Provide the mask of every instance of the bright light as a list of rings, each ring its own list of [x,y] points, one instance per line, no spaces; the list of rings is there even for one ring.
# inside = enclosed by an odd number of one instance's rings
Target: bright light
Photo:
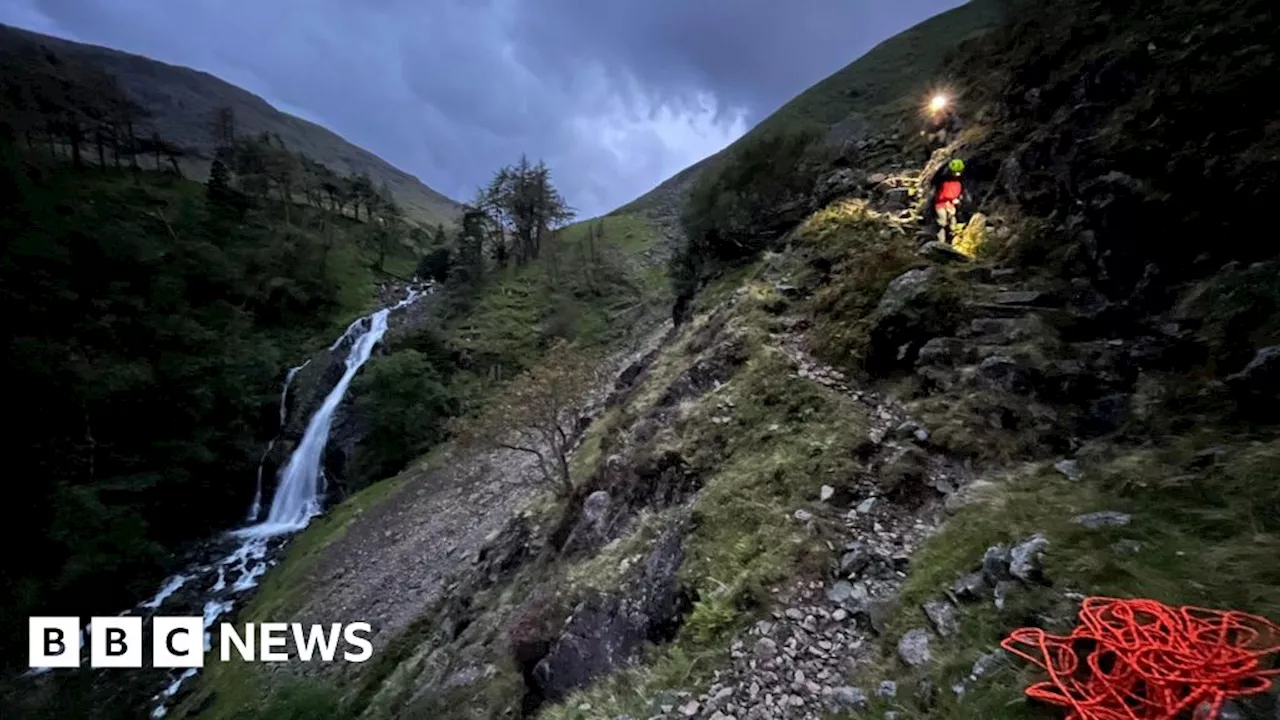
[[[929,105],[930,110],[936,113],[945,109],[948,104],[948,99],[945,95],[939,94],[933,97],[930,102]]]

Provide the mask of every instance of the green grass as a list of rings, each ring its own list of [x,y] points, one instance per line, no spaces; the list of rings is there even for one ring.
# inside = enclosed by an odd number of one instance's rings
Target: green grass
[[[1075,606],[1062,595],[1068,590],[1086,595],[1151,598],[1167,604],[1242,610],[1280,621],[1280,563],[1280,441],[1227,440],[1209,435],[1166,439],[1151,448],[1110,450],[1087,461],[1085,479],[1073,484],[1052,470],[1027,473],[991,487],[983,500],[962,510],[913,559],[913,569],[902,593],[898,614],[891,623],[883,662],[861,677],[869,688],[882,677],[900,681],[900,697],[894,708],[904,717],[1025,719],[1055,717],[1025,703],[1021,689],[1040,678],[1035,668],[1020,660],[1007,662],[1000,671],[972,685],[961,699],[947,689],[967,675],[976,657],[995,649],[1002,638],[1034,617],[1048,618],[1050,631],[1063,632],[1076,624]],[[1053,588],[1025,588],[1014,594],[1001,612],[989,602],[964,606],[958,636],[933,643],[937,663],[924,673],[909,672],[890,655],[897,638],[909,628],[927,625],[919,604],[940,594],[959,574],[977,567],[987,546],[1016,542],[1037,531],[1050,540],[1044,566]],[[1071,521],[1076,515],[1103,509],[1129,513],[1133,519],[1128,527],[1089,530]],[[937,706],[923,709],[910,700],[911,688],[925,678],[941,689]],[[1202,470],[1191,466],[1195,452],[1225,441],[1226,455],[1220,466]],[[1135,555],[1114,547],[1119,540],[1136,541],[1141,547]]]
[[[692,508],[691,530],[685,541],[685,560],[679,571],[680,585],[695,592],[696,601],[673,643],[651,649],[643,666],[617,673],[543,711],[540,717],[552,720],[574,720],[622,715],[650,717],[662,703],[671,704],[669,691],[703,684],[723,661],[730,640],[771,606],[775,590],[796,580],[822,576],[832,559],[823,538],[835,538],[842,529],[840,516],[817,502],[822,484],[839,485],[853,476],[853,444],[865,435],[866,419],[859,408],[846,398],[795,376],[783,356],[763,342],[777,299],[770,283],[750,279],[732,322],[718,333],[742,333],[751,356],[724,387],[683,405],[685,411],[670,435],[662,435],[693,467],[707,470],[702,489]],[[700,356],[690,353],[691,337],[711,332],[715,325],[706,315],[693,319],[683,337],[667,347],[654,364],[650,379],[618,416],[620,422],[641,417],[672,381]],[[614,549],[569,571],[571,577],[609,577],[608,568],[641,538],[653,536],[666,514],[659,514]],[[804,508],[815,514],[809,525],[795,520],[794,511]]]
[[[579,343],[589,350],[612,348],[639,338],[644,330],[668,311],[668,290],[661,265],[649,262],[645,256],[660,242],[654,230],[634,216],[615,216],[570,225],[550,241],[539,258],[525,268],[510,267],[488,279],[470,309],[450,321],[446,330],[453,343],[479,371],[467,383],[475,389],[462,393],[470,397],[482,394],[484,388],[512,378],[535,363],[553,338],[562,337]],[[595,242],[596,261],[589,260],[588,226],[600,222],[603,229],[601,239]]]

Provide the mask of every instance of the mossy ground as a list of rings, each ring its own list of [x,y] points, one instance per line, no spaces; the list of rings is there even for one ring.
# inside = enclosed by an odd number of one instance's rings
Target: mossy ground
[[[554,236],[539,259],[524,268],[511,267],[488,279],[468,308],[448,322],[445,330],[451,346],[464,355],[470,371],[459,374],[462,397],[481,398],[487,387],[508,380],[536,362],[553,338],[569,339],[588,349],[619,348],[638,341],[647,329],[667,312],[670,295],[660,263],[652,263],[646,255],[658,242],[656,232],[640,219],[629,215],[617,215],[572,225]]]
[[[652,649],[644,665],[614,675],[546,710],[539,717],[562,720],[650,714],[668,691],[698,684],[717,668],[732,637],[771,608],[777,594],[799,579],[820,577],[832,560],[826,539],[838,537],[839,519],[826,516],[818,499],[822,484],[840,485],[853,471],[853,448],[866,433],[866,418],[851,400],[796,376],[789,360],[768,342],[769,327],[783,302],[771,284],[749,276],[727,331],[744,335],[750,356],[727,383],[687,404],[668,441],[695,466],[712,469],[692,505],[692,528],[685,540],[685,560],[678,574],[683,586],[693,591],[697,599],[673,643]],[[714,310],[693,320],[684,337],[670,345],[656,362],[649,382],[632,404],[644,407],[691,359],[688,353],[689,339],[704,329]],[[794,517],[798,508],[814,512],[814,521],[805,524]]]
[[[1006,659],[997,671],[971,684],[961,697],[949,689],[968,676],[975,659],[996,649],[1000,640],[1017,627],[1036,625],[1061,634],[1075,626],[1077,606],[1063,595],[1066,591],[1088,596],[1150,598],[1168,604],[1239,610],[1280,620],[1280,563],[1280,449],[1280,441],[1203,435],[1163,438],[1142,447],[1100,447],[1095,455],[1084,453],[1085,478],[1073,483],[1048,467],[1032,466],[986,488],[979,501],[963,509],[916,555],[878,667],[867,668],[861,678],[869,688],[883,678],[899,682],[899,699],[872,709],[898,711],[903,718],[1050,718],[1058,715],[1025,702],[1021,690],[1042,678],[1035,667],[1019,659]],[[989,546],[1016,542],[1038,531],[1050,541],[1044,569],[1053,587],[1023,588],[1000,611],[989,601],[964,606],[957,635],[934,642],[935,663],[923,672],[907,670],[893,654],[897,639],[909,628],[927,626],[920,604],[938,596],[961,574],[977,566]],[[1075,516],[1104,509],[1130,514],[1129,526],[1091,530],[1072,521]],[[938,688],[936,703],[921,705],[912,695],[922,679]],[[1195,453],[1218,448],[1219,464],[1201,469]]]

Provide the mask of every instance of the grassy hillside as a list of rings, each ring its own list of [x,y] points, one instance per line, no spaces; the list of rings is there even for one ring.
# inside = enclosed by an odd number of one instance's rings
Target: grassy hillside
[[[116,50],[72,42],[11,27],[0,25],[0,52],[22,43],[39,43],[67,59],[93,64],[116,76],[125,93],[152,114],[151,123],[163,138],[191,152],[191,174],[202,180],[212,159],[213,142],[208,127],[213,110],[220,107],[232,107],[240,134],[252,135],[264,132],[279,135],[289,149],[301,153],[343,175],[368,174],[377,186],[386,183],[411,220],[433,227],[439,223],[452,224],[461,208],[457,203],[371,153],[352,144],[327,129],[275,109],[262,98],[207,73],[168,64]]]
[[[697,179],[756,137],[773,132],[814,130],[828,134],[828,140],[836,145],[861,133],[885,133],[914,112],[932,90],[946,85],[948,78],[941,73],[947,59],[962,43],[995,27],[1001,16],[999,0],[975,0],[939,15],[885,41],[849,65],[795,97],[730,146],[673,176],[645,195],[615,211],[621,213],[640,213],[661,224],[670,225]]]

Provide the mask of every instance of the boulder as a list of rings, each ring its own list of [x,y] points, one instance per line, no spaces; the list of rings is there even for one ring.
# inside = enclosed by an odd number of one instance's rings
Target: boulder
[[[946,264],[951,263],[965,263],[970,261],[970,258],[950,245],[936,240],[934,240],[923,245],[919,250],[919,254],[935,262]]]
[[[659,538],[644,561],[640,574],[617,595],[594,595],[576,607],[548,652],[533,667],[532,678],[543,697],[554,702],[606,675],[633,664],[641,658],[644,647],[650,643],[668,641],[673,635],[689,603],[678,590],[677,571],[683,559],[682,529],[678,526],[670,529]]]
[[[931,637],[928,631],[920,628],[908,631],[900,640],[897,647],[899,657],[909,666],[918,667],[932,661],[931,644]]]
[[[909,270],[892,281],[882,296],[875,311],[869,315],[867,369],[873,374],[885,374],[899,368],[909,368],[916,363],[918,350],[931,338],[948,335],[955,329],[959,318],[959,304],[956,300],[957,291],[952,281],[940,273],[936,266]]]
[[[993,387],[1017,395],[1025,395],[1030,393],[1033,387],[1033,379],[1031,371],[1023,364],[1012,358],[1001,355],[993,355],[983,360],[978,368],[976,377]]]

